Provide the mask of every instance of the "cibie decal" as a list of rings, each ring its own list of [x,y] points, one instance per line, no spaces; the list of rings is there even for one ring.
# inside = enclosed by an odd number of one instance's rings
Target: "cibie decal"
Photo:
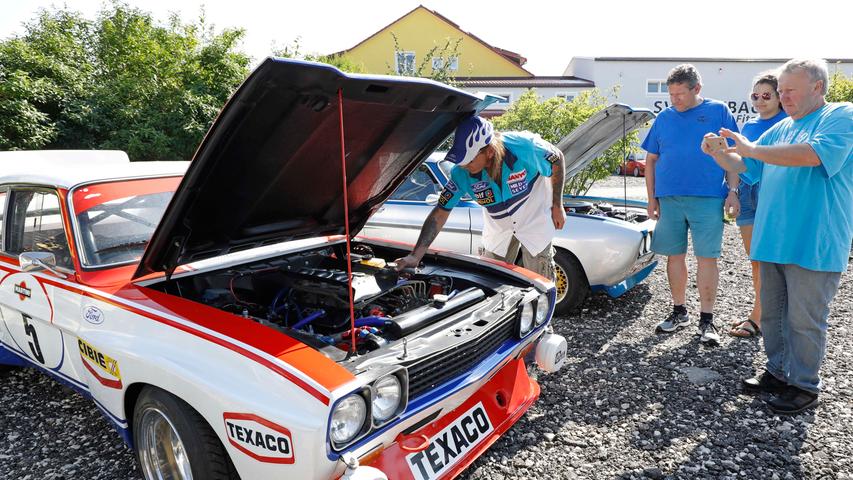
[[[83,308],[82,314],[83,319],[92,324],[99,325],[103,323],[104,319],[104,315],[102,311],[98,308],[90,305]]]
[[[28,288],[25,281],[23,281],[19,284],[14,284],[14,293],[18,295],[22,302],[25,298],[31,298],[31,293],[32,295],[31,289]]]
[[[481,442],[494,430],[482,403],[478,403],[459,417],[452,423],[430,438],[428,447],[422,451],[407,455],[406,460],[413,477],[418,480],[426,480],[438,478]]]
[[[98,350],[98,349],[81,339],[78,339],[78,345],[83,363],[87,370],[103,385],[110,388],[122,389],[121,374],[118,362],[114,359]]]
[[[256,415],[244,413],[225,412],[223,416],[226,432],[230,443],[241,452],[260,462],[283,464],[291,464],[295,462],[295,454],[291,435],[288,429]]]

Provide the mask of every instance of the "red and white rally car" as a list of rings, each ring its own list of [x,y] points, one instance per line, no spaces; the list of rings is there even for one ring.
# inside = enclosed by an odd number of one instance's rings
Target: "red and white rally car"
[[[553,283],[520,268],[456,254],[432,251],[419,271],[400,274],[386,264],[410,248],[381,239],[347,238],[359,230],[392,191],[465,117],[485,106],[482,98],[429,80],[344,74],[326,65],[268,58],[230,99],[191,162],[130,162],[122,152],[3,152],[0,160],[0,364],[35,367],[91,398],[136,453],[146,479],[242,479],[307,478],[424,479],[455,477],[524,414],[540,393],[527,368],[533,357],[544,371],[558,370],[565,357],[565,339],[547,332],[555,294]]]

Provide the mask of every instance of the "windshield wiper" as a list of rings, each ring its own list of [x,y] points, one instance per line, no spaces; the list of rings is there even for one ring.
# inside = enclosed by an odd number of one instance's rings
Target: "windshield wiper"
[[[150,242],[147,240],[138,241],[122,243],[109,246],[103,248],[95,251],[94,253],[99,254],[104,252],[116,250],[124,248],[143,246],[147,245]]]

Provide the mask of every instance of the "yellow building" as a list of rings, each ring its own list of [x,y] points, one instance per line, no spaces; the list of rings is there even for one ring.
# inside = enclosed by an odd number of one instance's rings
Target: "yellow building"
[[[444,62],[449,62],[451,74],[456,77],[533,77],[533,74],[523,68],[526,59],[517,53],[491,46],[474,35],[460,29],[458,25],[440,14],[421,5],[417,7],[348,50],[337,53],[362,66],[367,73],[380,74],[396,73],[411,74],[420,70],[421,74],[429,77],[434,67],[439,69]],[[449,55],[458,40],[458,56]],[[428,63],[424,64],[430,51],[435,52]],[[395,56],[395,37],[399,51]],[[450,41],[450,50],[443,49]]]

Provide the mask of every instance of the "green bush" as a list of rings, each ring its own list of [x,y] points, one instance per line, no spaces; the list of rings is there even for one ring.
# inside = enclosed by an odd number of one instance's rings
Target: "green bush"
[[[849,77],[845,76],[843,72],[838,69],[831,75],[826,98],[826,100],[830,102],[853,102],[853,74]]]

